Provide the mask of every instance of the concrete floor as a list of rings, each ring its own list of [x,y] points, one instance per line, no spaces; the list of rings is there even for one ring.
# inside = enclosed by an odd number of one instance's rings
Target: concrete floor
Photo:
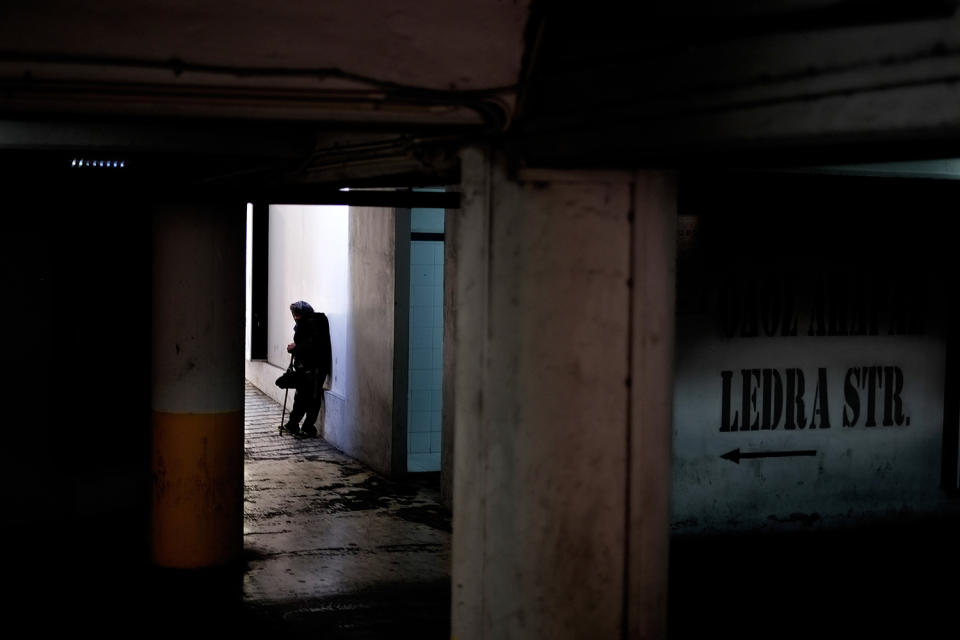
[[[438,474],[411,475],[409,481],[392,481],[377,474],[320,439],[296,439],[276,434],[281,420],[281,406],[248,384],[246,394],[245,504],[245,549],[247,556],[241,584],[241,597],[248,621],[290,634],[323,632],[323,637],[364,638],[402,629],[419,638],[449,638],[451,515],[441,506]]]

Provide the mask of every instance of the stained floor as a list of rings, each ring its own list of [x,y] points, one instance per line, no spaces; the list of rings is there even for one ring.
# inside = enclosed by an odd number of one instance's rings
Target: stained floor
[[[322,633],[325,638],[375,638],[403,630],[419,638],[449,638],[451,528],[449,512],[441,506],[438,474],[417,474],[402,482],[382,477],[320,439],[298,439],[278,435],[282,407],[248,383],[246,391],[245,518],[244,534],[246,559],[241,588],[245,619],[251,624],[289,635]]]

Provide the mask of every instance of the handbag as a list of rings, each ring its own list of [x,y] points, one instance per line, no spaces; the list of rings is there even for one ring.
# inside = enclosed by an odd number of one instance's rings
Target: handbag
[[[294,389],[304,384],[306,372],[296,368],[292,359],[290,364],[284,373],[276,379],[275,384],[282,389]]]

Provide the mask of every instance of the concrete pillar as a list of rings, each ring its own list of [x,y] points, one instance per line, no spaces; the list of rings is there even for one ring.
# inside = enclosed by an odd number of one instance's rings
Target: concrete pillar
[[[453,505],[453,489],[455,438],[455,361],[456,349],[450,346],[443,349],[443,377],[445,381],[442,391],[441,478],[441,498],[445,506],[452,511]],[[443,341],[444,345],[456,345],[458,340],[456,319],[457,299],[457,271],[458,267],[457,244],[449,239],[455,237],[461,214],[458,210],[447,210],[445,214],[445,227],[447,238],[444,243],[444,312],[444,332]]]
[[[463,153],[463,208],[452,240],[457,244],[457,322],[453,572],[453,635],[457,638],[513,638],[654,637],[665,617],[665,578],[646,552],[663,548],[669,493],[669,417],[672,345],[672,270],[660,267],[672,250],[656,250],[673,214],[668,200],[653,197],[669,184],[630,173],[527,172],[508,178],[502,163],[473,148]],[[659,366],[663,378],[648,391],[629,382],[640,373],[648,382]],[[657,355],[648,366],[635,360]],[[656,228],[662,235],[646,237]]]
[[[627,637],[653,640],[667,637],[667,609],[672,441],[672,410],[673,404],[677,213],[674,175],[662,172],[640,171],[635,173],[633,187],[633,236],[630,419],[629,507],[627,610]]]
[[[244,211],[242,204],[159,205],[154,212],[153,320],[152,461],[153,476],[151,542],[153,562],[162,567],[195,568],[225,564],[239,557],[242,550],[243,505]],[[122,315],[115,322],[134,322],[135,318]]]

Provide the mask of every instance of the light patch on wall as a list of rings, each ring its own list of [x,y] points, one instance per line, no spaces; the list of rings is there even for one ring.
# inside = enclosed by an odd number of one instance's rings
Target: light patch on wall
[[[246,208],[246,270],[245,291],[246,295],[245,310],[245,359],[251,360],[252,324],[252,254],[253,234],[252,230],[253,224],[253,207],[252,203],[247,203]]]

